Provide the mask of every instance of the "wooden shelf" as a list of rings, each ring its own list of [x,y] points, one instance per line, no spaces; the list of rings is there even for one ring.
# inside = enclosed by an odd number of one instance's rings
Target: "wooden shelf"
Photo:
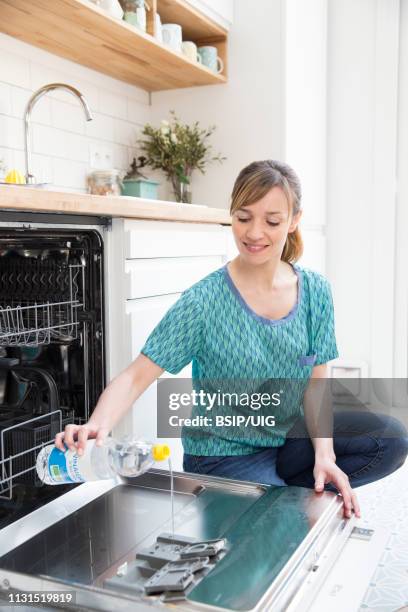
[[[164,23],[179,23],[183,28],[183,40],[192,40],[199,44],[214,44],[226,66],[227,31],[182,0],[153,0],[153,9],[149,12],[148,27],[152,34],[145,33],[125,22],[112,17],[105,11],[87,0],[0,0],[0,31],[55,54],[146,90],[153,91],[214,84],[226,83],[226,68],[223,75],[218,75],[158,42],[153,36],[154,20],[151,13],[157,9]]]

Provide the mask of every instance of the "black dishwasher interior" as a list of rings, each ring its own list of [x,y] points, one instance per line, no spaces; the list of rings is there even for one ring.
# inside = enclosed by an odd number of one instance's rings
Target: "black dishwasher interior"
[[[58,431],[70,422],[82,423],[87,420],[105,384],[103,298],[103,242],[99,231],[88,229],[81,230],[60,228],[2,227],[0,233],[0,529],[73,487],[46,487],[38,479],[35,469],[35,459],[42,446],[51,442]]]

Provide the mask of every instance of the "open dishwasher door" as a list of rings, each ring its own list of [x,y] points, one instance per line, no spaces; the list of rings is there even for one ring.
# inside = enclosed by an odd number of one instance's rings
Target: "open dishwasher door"
[[[212,477],[180,473],[174,473],[174,540],[172,532],[170,481],[169,472],[152,470],[138,478],[124,482],[85,483],[0,531],[0,582],[2,598],[8,600],[17,591],[70,592],[74,598],[63,607],[70,609],[140,610],[158,607],[182,610],[252,610],[256,611],[307,610],[322,580],[340,551],[354,525],[354,519],[343,519],[341,498],[330,492],[316,493],[312,490],[295,487],[276,487]]]

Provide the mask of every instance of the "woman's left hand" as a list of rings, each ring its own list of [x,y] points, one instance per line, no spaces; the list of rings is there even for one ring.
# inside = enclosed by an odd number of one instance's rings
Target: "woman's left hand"
[[[313,474],[315,479],[315,492],[323,492],[325,483],[331,483],[336,487],[343,498],[344,502],[344,516],[350,519],[353,509],[357,518],[361,517],[360,507],[356,495],[350,485],[348,476],[338,467],[332,458],[320,457],[316,457]]]

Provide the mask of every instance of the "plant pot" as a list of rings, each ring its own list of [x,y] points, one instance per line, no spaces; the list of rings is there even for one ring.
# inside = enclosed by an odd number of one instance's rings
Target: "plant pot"
[[[148,199],[158,199],[158,187],[159,183],[155,181],[143,179],[124,179],[122,182],[122,195],[145,198]]]

